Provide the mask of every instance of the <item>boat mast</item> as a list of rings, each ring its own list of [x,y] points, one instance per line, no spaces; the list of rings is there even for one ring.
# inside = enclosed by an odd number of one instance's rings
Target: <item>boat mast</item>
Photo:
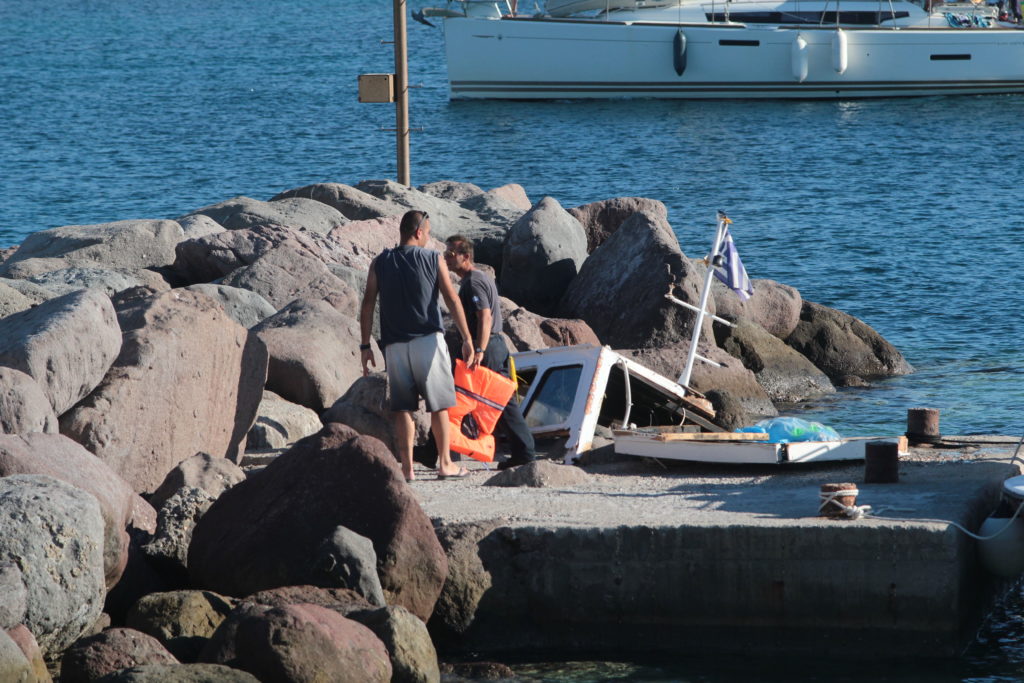
[[[690,346],[684,371],[678,378],[677,383],[687,391],[691,391],[689,385],[695,360],[699,357],[704,361],[717,365],[714,361],[698,356],[697,349],[704,319],[707,314],[706,309],[715,269],[722,264],[723,260],[719,252],[725,235],[726,227],[731,221],[723,212],[719,211],[716,216],[717,224],[713,247],[706,260],[707,267],[701,295],[692,333]]]

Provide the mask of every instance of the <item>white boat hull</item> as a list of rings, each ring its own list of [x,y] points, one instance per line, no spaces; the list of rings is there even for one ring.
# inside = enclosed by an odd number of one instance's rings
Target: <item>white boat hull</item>
[[[1024,31],[1014,29],[844,28],[838,40],[835,28],[710,24],[649,24],[543,18],[505,18],[500,20],[449,18],[444,23],[451,98],[456,99],[488,98],[509,99],[618,98],[785,98],[822,99],[1024,92]],[[679,28],[685,33],[685,71],[677,75],[672,43]]]
[[[811,441],[787,443],[778,443],[743,441],[664,441],[643,432],[616,431],[614,449],[617,454],[695,462],[743,464],[773,464],[852,460],[864,460],[866,443],[877,438],[852,438],[833,441]],[[906,453],[906,442],[902,438],[898,440],[900,453]]]

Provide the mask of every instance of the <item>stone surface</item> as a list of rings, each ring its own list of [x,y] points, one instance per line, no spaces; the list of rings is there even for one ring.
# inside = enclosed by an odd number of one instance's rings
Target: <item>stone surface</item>
[[[401,607],[386,607],[373,610],[364,610],[351,613],[349,618],[362,624],[371,630],[385,645],[391,662],[393,683],[439,683],[440,675],[437,653],[425,624],[413,614]]]
[[[31,664],[14,640],[4,630],[0,630],[0,680],[12,683],[35,683],[36,679]]]
[[[365,597],[354,590],[346,588],[328,588],[306,585],[286,586],[257,592],[244,598],[244,602],[274,607],[305,603],[318,605],[338,612],[346,616],[353,611],[372,610],[376,608]]]
[[[279,683],[329,681],[340,683],[386,683],[391,680],[392,671],[387,652],[383,644],[368,628],[333,611],[315,605],[302,604],[270,609],[264,613],[242,621],[238,626],[235,638],[236,656],[231,665],[257,674],[264,683]]]
[[[507,469],[499,472],[483,483],[487,486],[518,487],[523,486],[553,488],[575,487],[586,483],[590,476],[581,469],[570,465],[563,465],[544,460],[536,460],[527,464]]]
[[[359,346],[361,339],[359,324],[347,310],[345,301],[336,297],[327,300],[303,299],[295,301],[258,325],[252,330],[267,347],[270,357],[266,387],[286,400],[306,407],[319,413],[334,403],[363,374]],[[376,358],[382,357],[379,349],[375,349]]]
[[[162,504],[158,512],[157,529],[151,540],[143,546],[142,550],[154,567],[165,576],[173,579],[175,583],[186,585],[188,580],[187,567],[187,553],[193,530],[197,522],[213,503],[215,498],[202,489],[186,487],[178,490]]]
[[[177,659],[155,638],[140,631],[128,628],[113,628],[77,641],[65,652],[61,660],[60,683],[90,683],[103,676],[129,667],[146,664],[177,663]]]
[[[175,465],[200,451],[220,457],[237,458],[245,435],[253,423],[266,376],[267,358],[265,347],[259,339],[230,319],[217,303],[199,293],[178,290],[126,301],[118,314],[124,333],[122,351],[100,386],[74,409],[61,416],[61,432],[78,441],[112,467],[139,492],[153,491]]]
[[[9,434],[22,434],[33,432],[56,433],[58,429],[57,417],[49,400],[38,383],[26,373],[7,367],[0,366],[0,433]]]
[[[277,309],[260,295],[249,290],[222,285],[204,283],[189,286],[185,289],[201,293],[220,303],[229,317],[241,326],[248,329],[274,314]]]
[[[357,293],[342,279],[334,275],[321,259],[286,244],[269,251],[250,265],[236,269],[222,280],[222,284],[252,291],[266,299],[275,309],[280,310],[293,301],[300,298],[319,299],[329,296],[345,297],[347,301],[343,308],[350,311],[357,311],[361,293]]]
[[[397,214],[383,217],[354,221],[331,231],[328,237],[339,245],[342,252],[346,255],[341,262],[346,265],[364,270],[368,270],[373,259],[385,249],[397,246],[399,242],[399,227],[402,216]],[[442,248],[443,242],[428,246]]]
[[[337,586],[336,579],[311,566],[310,558],[340,525],[372,540],[377,557],[377,570],[389,604],[399,604],[426,620],[445,580],[446,563],[433,529],[403,478],[396,461],[379,440],[359,435],[346,426],[331,422],[319,434],[303,439],[261,471],[223,494],[202,518],[194,531],[187,564],[195,582],[226,594],[243,595],[278,586],[305,584]],[[262,509],[258,524],[253,524],[251,509],[257,505]]]
[[[813,302],[804,301],[801,309],[800,322],[785,341],[831,378],[839,378],[850,375],[868,378],[910,374],[914,370],[900,352],[869,326],[855,317]]]
[[[21,571],[13,561],[2,561],[0,565],[0,630],[10,629],[22,623],[27,609],[27,591]]]
[[[285,191],[275,196],[272,201],[293,197],[307,198],[322,202],[337,210],[349,220],[358,221],[393,215],[400,215],[406,211],[408,207],[381,199],[354,187],[339,183],[320,183]]]
[[[59,434],[34,433],[16,436],[0,436],[0,477],[16,474],[46,475],[67,483],[91,494],[100,505],[104,524],[103,559],[106,588],[113,587],[119,579],[127,561],[129,538],[125,530],[132,519],[137,497],[129,485],[108,466],[77,443]]]
[[[706,398],[710,401],[715,412],[715,423],[727,431],[732,431],[753,424],[742,404],[728,391],[716,389],[704,391]]]
[[[635,212],[586,261],[562,299],[558,315],[584,320],[604,343],[617,348],[659,348],[689,341],[695,313],[664,299],[670,288],[675,297],[694,305],[699,302],[702,277],[681,251],[670,226],[659,217]],[[714,313],[713,305],[708,312]]]
[[[62,295],[83,289],[96,289],[109,297],[120,291],[134,287],[146,285],[160,290],[169,289],[169,286],[163,278],[152,271],[140,270],[130,273],[112,269],[93,267],[73,267],[49,271],[29,278],[30,281],[46,288],[58,295]]]
[[[173,263],[175,245],[185,237],[178,222],[167,220],[127,220],[95,225],[72,225],[34,232],[27,237],[13,255],[0,266],[0,277],[27,278],[44,272],[76,266],[112,268],[129,272],[146,268],[159,268]]]
[[[828,377],[804,356],[757,324],[747,319],[740,319],[733,328],[716,322],[714,328],[718,345],[729,354],[740,359],[745,367],[752,371],[773,402],[797,402],[833,393],[835,389]]]
[[[522,186],[516,183],[510,183],[488,190],[485,194],[501,199],[524,212],[529,210],[533,204]]]
[[[397,452],[393,419],[388,404],[388,388],[386,375],[382,372],[374,372],[367,376],[358,378],[345,393],[328,409],[322,413],[321,419],[324,424],[334,422],[347,425],[361,434],[377,438],[393,453]],[[413,414],[415,432],[414,441],[419,444],[430,438],[430,419],[428,414],[421,410]]]
[[[772,280],[762,279],[751,280],[755,293],[745,302],[723,283],[715,277],[711,291],[718,315],[730,320],[747,319],[759,325],[780,339],[785,339],[793,332],[800,320],[802,297],[797,289]]]
[[[226,229],[208,216],[200,214],[196,214],[181,218],[177,221],[182,228],[185,240],[192,239],[215,233],[222,232]]]
[[[23,625],[19,625],[7,631],[7,635],[15,642],[29,663],[36,683],[52,683],[52,678],[41,649],[32,633]]]
[[[668,223],[668,210],[663,203],[657,200],[637,197],[619,197],[582,205],[569,209],[569,213],[579,221],[584,228],[587,238],[587,252],[591,253],[607,240],[609,236],[617,230],[620,225],[634,213],[642,212]]]
[[[18,474],[0,478],[0,562],[14,562],[21,568],[27,593],[25,624],[36,638],[45,655],[54,656],[83,634],[101,614],[105,590],[103,552],[104,524],[100,506],[92,495],[80,489],[47,476]]]
[[[563,209],[554,198],[545,197],[510,227],[503,249],[499,284],[501,293],[534,312],[546,315],[553,314],[564,292],[579,271],[587,257],[586,236],[580,223]]]
[[[4,279],[0,279],[0,319],[17,312],[25,310],[31,307],[34,303],[38,303],[5,282]]]
[[[185,218],[195,215],[206,215],[228,230],[251,228],[256,225],[272,223],[297,228],[302,228],[320,234],[325,234],[335,227],[346,222],[346,218],[337,211],[323,203],[306,198],[294,197],[275,199],[268,203],[243,196],[239,196],[219,203],[198,209],[181,218]]]
[[[0,364],[22,371],[34,379],[48,398],[56,414],[60,415],[86,396],[98,385],[117,356],[122,344],[121,333],[110,298],[100,292],[88,290],[72,293],[46,301],[33,308],[12,315],[0,320]]]
[[[328,576],[329,583],[349,588],[365,598],[371,605],[382,606],[386,603],[376,568],[377,558],[371,540],[339,525],[333,532],[314,552],[313,562],[318,571]]]
[[[435,197],[458,203],[470,197],[483,194],[484,190],[475,184],[445,180],[433,182],[418,186],[416,190]]]
[[[315,433],[321,429],[322,425],[318,414],[314,411],[281,398],[269,390],[265,390],[257,414],[256,420],[248,435],[247,442],[247,449],[278,449],[287,447],[300,439]]]
[[[260,679],[247,672],[221,665],[204,663],[205,664],[151,664],[134,666],[108,675],[98,679],[97,683],[260,683]]]
[[[181,590],[147,595],[140,599],[128,613],[125,625],[149,635],[159,640],[180,661],[195,661],[204,644],[234,607],[234,600],[206,590]]]
[[[200,452],[177,464],[166,476],[164,480],[150,497],[151,504],[158,509],[163,503],[180,490],[186,488],[199,488],[216,500],[224,491],[242,481],[246,478],[244,471],[232,461]]]
[[[491,573],[481,560],[478,546],[501,526],[498,520],[466,522],[451,521],[438,527],[438,538],[444,549],[449,562],[449,575],[432,617],[429,626],[437,644],[444,648],[457,643],[459,638],[472,626],[478,606],[492,586]]]

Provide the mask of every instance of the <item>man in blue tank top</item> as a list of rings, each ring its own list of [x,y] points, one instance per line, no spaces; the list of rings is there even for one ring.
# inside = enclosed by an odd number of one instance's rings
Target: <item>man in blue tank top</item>
[[[384,250],[371,264],[361,308],[361,351],[364,376],[369,374],[369,365],[377,366],[369,342],[378,294],[381,301],[381,345],[384,349],[390,394],[390,408],[394,413],[396,436],[403,473],[407,481],[413,481],[413,455],[414,425],[411,413],[417,409],[421,395],[431,416],[431,427],[439,455],[437,474],[439,479],[467,476],[468,471],[452,462],[449,451],[450,441],[448,411],[456,402],[450,359],[443,337],[443,327],[438,295],[443,296],[457,328],[463,338],[462,357],[472,367],[476,366],[464,312],[450,279],[448,268],[439,252],[424,248],[430,239],[430,217],[423,211],[409,211],[403,216],[400,226],[400,243],[398,247]]]

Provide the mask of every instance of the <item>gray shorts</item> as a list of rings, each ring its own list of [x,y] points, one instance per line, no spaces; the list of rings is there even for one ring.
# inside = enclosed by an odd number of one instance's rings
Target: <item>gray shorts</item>
[[[442,333],[437,333],[415,338],[408,342],[390,344],[384,349],[390,394],[390,410],[395,411],[417,411],[420,395],[424,398],[427,412],[435,412],[452,407],[456,404],[454,385],[449,354]]]

